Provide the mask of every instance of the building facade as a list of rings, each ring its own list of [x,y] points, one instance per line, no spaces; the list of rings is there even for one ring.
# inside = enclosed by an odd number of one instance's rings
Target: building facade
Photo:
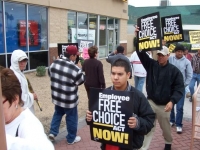
[[[117,45],[123,45],[126,50],[127,44],[127,31],[128,9],[128,3],[121,0],[44,0],[18,0],[14,1],[2,0],[0,3],[0,65],[7,67],[10,67],[10,58],[13,50],[17,49],[21,49],[26,52],[29,58],[27,70],[32,70],[39,66],[49,66],[58,55],[57,43],[76,43],[80,40],[90,40],[99,47],[99,58],[105,58],[109,52],[115,50]]]

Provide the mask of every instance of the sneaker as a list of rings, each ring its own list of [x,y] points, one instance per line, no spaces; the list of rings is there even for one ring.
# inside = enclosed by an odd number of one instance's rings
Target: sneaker
[[[186,98],[190,98],[191,96],[191,95],[189,91],[186,95]]]
[[[80,136],[76,136],[75,140],[71,143],[67,142],[69,144],[73,144],[78,142],[81,141],[81,137]]]
[[[182,133],[182,127],[177,127],[177,133],[180,134]]]
[[[51,142],[55,141],[55,136],[53,134],[49,134],[48,136],[50,141],[53,141]]]
[[[171,127],[175,126],[174,125],[174,123],[172,122],[170,122]]]
[[[171,150],[171,144],[165,144],[165,146],[164,150]]]

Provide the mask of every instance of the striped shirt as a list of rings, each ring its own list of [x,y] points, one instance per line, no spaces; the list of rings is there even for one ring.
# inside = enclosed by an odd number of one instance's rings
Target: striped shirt
[[[49,68],[49,74],[51,82],[51,90],[52,102],[56,105],[65,108],[73,108],[78,105],[78,86],[84,83],[84,75],[82,72],[82,70],[71,61],[67,58],[61,58],[63,59],[58,59],[53,62]]]

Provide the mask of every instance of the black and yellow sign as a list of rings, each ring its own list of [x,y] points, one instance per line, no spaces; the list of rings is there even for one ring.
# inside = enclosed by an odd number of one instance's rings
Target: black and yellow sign
[[[124,91],[119,91],[104,89],[99,89],[91,88],[90,90],[89,105],[89,109],[92,113],[93,118],[91,123],[90,128],[91,139],[95,141],[107,144],[118,146],[121,148],[132,148],[132,138],[133,134],[132,129],[129,128],[128,124],[128,120],[133,114],[133,94],[132,92]]]
[[[169,16],[163,17],[161,18],[162,26],[162,33],[164,37],[164,40],[167,42],[177,42],[184,41],[184,37],[183,32],[181,16],[182,15],[178,14],[176,15]]]
[[[190,42],[192,45],[191,46],[191,50],[199,50],[200,48],[200,31],[189,31]]]
[[[169,46],[169,50],[171,54],[172,53],[176,46],[174,44],[170,44]]]
[[[161,36],[160,21],[160,17],[159,12],[155,12],[157,13],[154,13],[140,17],[137,21],[138,23],[139,31],[137,35],[138,43],[139,44],[138,46],[139,50],[144,50],[148,51],[153,50],[157,50],[161,49],[162,45]]]

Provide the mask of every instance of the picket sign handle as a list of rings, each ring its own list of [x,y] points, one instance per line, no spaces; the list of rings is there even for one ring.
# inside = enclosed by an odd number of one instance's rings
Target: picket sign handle
[[[2,93],[1,78],[1,73],[0,76],[0,133],[1,145],[1,149],[3,150],[7,150],[6,141],[5,130],[5,126],[3,112],[2,100],[3,102],[2,97]]]

